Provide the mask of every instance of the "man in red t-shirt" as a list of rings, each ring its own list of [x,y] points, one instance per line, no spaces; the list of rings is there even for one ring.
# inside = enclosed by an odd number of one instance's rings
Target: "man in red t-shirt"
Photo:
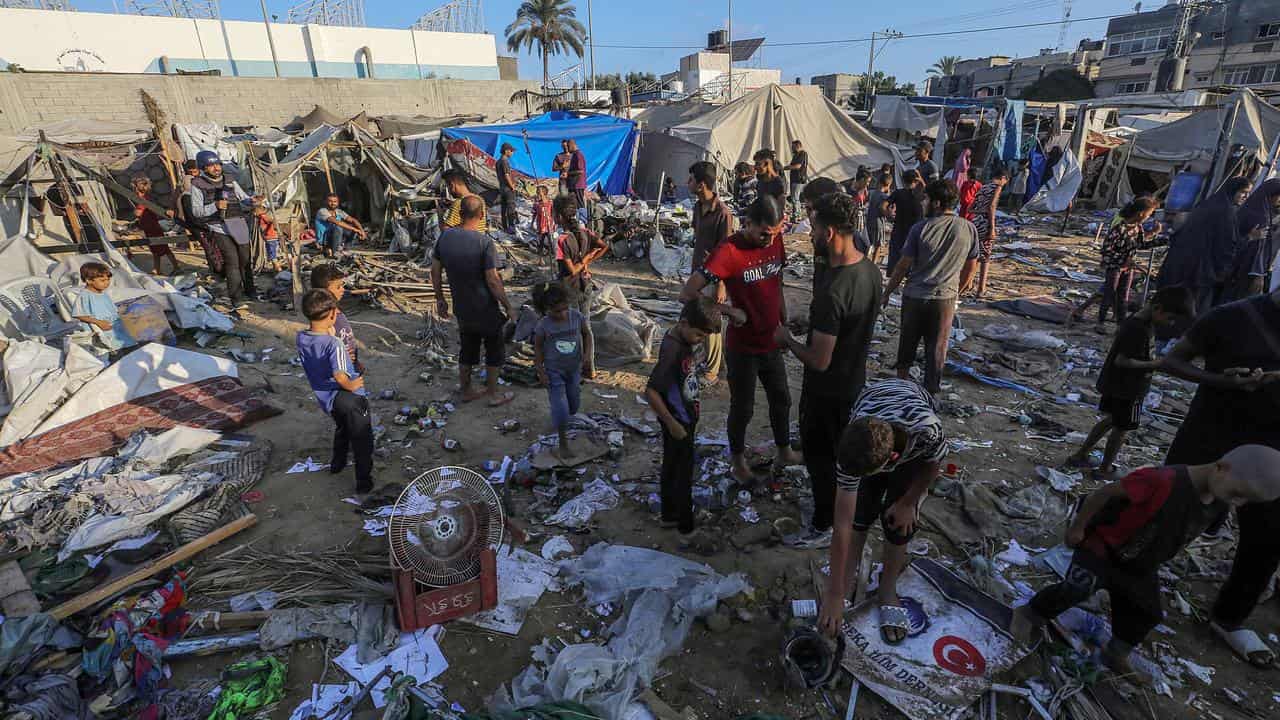
[[[1091,493],[1086,499],[1066,533],[1066,544],[1076,549],[1063,581],[1041,589],[1026,606],[1016,609],[1011,628],[1022,641],[1028,641],[1032,629],[1091,597],[1097,589],[1109,590],[1113,638],[1103,652],[1103,661],[1120,674],[1134,674],[1128,655],[1162,619],[1158,569],[1196,538],[1212,520],[1232,506],[1273,501],[1280,496],[1280,451],[1261,445],[1242,445],[1211,464],[1140,469]]]
[[[785,256],[781,230],[784,209],[780,198],[762,194],[745,212],[743,229],[712,249],[703,267],[693,272],[679,296],[682,303],[696,298],[709,283],[724,283],[729,302],[718,307],[732,320],[725,337],[724,359],[729,379],[730,401],[727,432],[732,459],[732,473],[739,482],[748,483],[754,479],[744,457],[746,429],[753,415],[756,379],[764,386],[769,407],[770,422],[778,452],[774,462],[779,466],[798,464],[802,460],[790,446],[789,425],[790,397],[782,351],[772,335],[786,317],[782,278]]]

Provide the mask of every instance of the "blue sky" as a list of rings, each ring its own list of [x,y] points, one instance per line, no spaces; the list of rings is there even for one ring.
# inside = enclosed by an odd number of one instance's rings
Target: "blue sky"
[[[734,37],[766,37],[769,41],[785,43],[869,37],[871,31],[891,28],[907,34],[914,34],[1055,21],[1061,19],[1061,0],[972,0],[967,3],[940,3],[935,0],[737,0],[733,3]],[[723,26],[728,15],[728,0],[593,0],[594,27],[598,45],[662,45],[687,47],[663,49],[596,48],[595,57],[597,73],[636,71],[667,72],[677,70],[680,57],[705,44],[707,32]],[[905,81],[921,82],[929,65],[942,55],[983,56],[992,54],[1027,55],[1057,44],[1059,29],[1056,25],[930,38],[908,38],[893,41],[877,56],[876,67]],[[780,67],[785,82],[830,72],[864,72],[868,64],[868,42],[846,44],[763,48],[761,60],[764,67]],[[366,0],[366,23],[379,27],[407,27],[421,14],[441,4],[444,0],[429,0],[421,5],[380,0]],[[500,52],[505,52],[504,28],[513,18],[520,0],[483,0],[487,29],[498,36]],[[1131,13],[1133,0],[1074,0],[1073,17],[1080,18]],[[224,18],[254,20],[262,17],[257,0],[222,0]],[[1105,34],[1106,20],[1071,23],[1065,44],[1071,48],[1082,37],[1100,38]],[[112,12],[113,0],[71,0],[79,10]],[[522,55],[519,68],[523,78],[540,78],[540,60]],[[280,0],[267,0],[268,10],[283,19],[291,3]],[[578,59],[552,58],[553,73],[577,63]],[[576,0],[579,17],[586,24],[587,0]],[[1149,10],[1161,6],[1164,0],[1148,0]],[[126,0],[115,0],[123,9]]]

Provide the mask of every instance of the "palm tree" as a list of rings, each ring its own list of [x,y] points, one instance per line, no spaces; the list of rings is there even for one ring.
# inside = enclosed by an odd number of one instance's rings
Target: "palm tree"
[[[514,22],[506,27],[507,45],[510,52],[529,51],[536,45],[542,60],[544,89],[549,83],[549,56],[572,53],[582,58],[587,29],[576,19],[576,8],[566,0],[525,0],[518,8]]]
[[[958,64],[961,60],[961,56],[943,56],[928,69],[928,74],[932,76],[949,76],[954,75]]]

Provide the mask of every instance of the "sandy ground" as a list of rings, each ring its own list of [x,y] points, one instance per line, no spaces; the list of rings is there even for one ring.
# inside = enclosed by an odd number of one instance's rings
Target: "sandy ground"
[[[735,509],[706,518],[706,552],[690,556],[723,572],[745,572],[756,589],[754,602],[734,614],[732,629],[716,633],[698,622],[680,654],[667,660],[654,692],[690,717],[720,719],[763,710],[794,719],[831,717],[818,693],[785,693],[778,655],[790,618],[790,599],[815,597],[811,561],[825,562],[825,551],[796,551],[770,541],[739,550],[730,539],[748,527]],[[284,474],[289,465],[308,456],[322,460],[330,454],[332,423],[319,412],[300,369],[281,362],[293,357],[294,333],[303,326],[296,316],[267,303],[256,303],[238,328],[255,334],[242,349],[275,348],[274,361],[240,366],[244,382],[261,387],[284,413],[245,430],[270,440],[276,447],[260,489],[266,498],[254,506],[261,522],[213,552],[249,541],[280,555],[347,544],[366,549],[385,549],[385,538],[373,539],[362,531],[363,517],[341,500],[354,492],[351,474]],[[1103,680],[1099,687],[1116,717],[1276,717],[1275,672],[1250,669],[1216,641],[1201,621],[1226,570],[1232,544],[1227,540],[1197,548],[1197,556],[1209,559],[1206,577],[1175,583],[1194,616],[1170,608],[1166,622],[1174,634],[1152,633],[1182,656],[1218,670],[1211,686],[1192,679],[1170,699]],[[944,379],[942,400],[983,410],[967,419],[944,414],[949,437],[992,442],[994,446],[954,452],[946,461],[959,466],[965,483],[983,485],[1000,497],[1043,481],[1035,476],[1036,465],[1058,466],[1074,444],[1031,439],[1015,416],[1033,408],[1027,396],[950,376]],[[531,611],[519,637],[500,636],[460,623],[449,624],[441,645],[451,667],[438,680],[450,699],[473,711],[529,663],[529,649],[547,635],[573,641],[581,628],[597,637],[612,619],[596,618],[571,591],[548,595]],[[393,442],[375,466],[378,483],[404,482],[414,474],[404,468],[454,464],[476,467],[505,455],[518,456],[550,425],[544,390],[516,386],[514,403],[498,409],[459,404],[444,433],[462,444],[459,452],[444,451],[438,436],[418,439],[409,448]],[[389,423],[398,406],[448,398],[457,381],[451,373],[439,372],[430,386],[417,379],[424,368],[412,354],[421,317],[375,310],[361,299],[349,297],[342,303],[359,339],[371,395],[385,388],[397,388],[398,399],[372,401],[394,441],[404,430]],[[680,553],[676,532],[661,530],[648,508],[626,497],[617,510],[597,515],[591,529],[568,537],[578,552],[597,542],[624,543]],[[931,541],[930,554],[962,564],[967,555],[999,552],[1011,535],[1027,546],[1045,548],[1061,540],[1062,525],[1048,515],[1040,522],[1005,519],[997,536],[959,549],[927,521],[920,536]],[[1073,329],[1004,314],[965,300],[958,314],[970,337],[957,347],[980,356],[997,348],[973,332],[991,322],[1045,330],[1074,345],[1105,352],[1109,339],[1094,332],[1092,320]],[[1082,403],[1034,406],[1071,430],[1087,431],[1097,417],[1090,404],[1096,369],[1077,369],[1021,378],[1008,369],[1002,375],[1057,394],[1083,393]],[[285,718],[318,681],[343,682],[346,674],[326,661],[345,649],[315,641],[295,644],[288,653],[288,693],[272,717]],[[635,395],[642,391],[651,363],[637,363],[601,373],[583,391],[583,412],[639,414]],[[1061,286],[1089,291],[1091,285],[1032,275],[1024,264],[1000,259],[993,264],[992,299],[1057,291]],[[589,464],[586,477],[617,474],[624,481],[656,474],[662,448],[628,433],[623,459]],[[630,296],[672,298],[676,285],[658,280],[644,263],[605,260],[597,267],[598,280],[619,283]],[[1096,272],[1090,237],[1045,237],[1047,229],[1024,228],[1023,239],[1035,236],[1051,264]],[[1135,434],[1120,461],[1130,467],[1160,461],[1172,434],[1149,426]],[[868,378],[887,377],[896,352],[897,308],[890,308],[872,351]],[[174,685],[212,677],[235,658],[229,654],[174,662]],[[729,400],[724,382],[704,393],[701,432],[722,433]],[[775,499],[767,494],[752,502],[765,522],[800,515],[797,490],[788,487]],[[1192,393],[1182,382],[1158,376],[1156,386],[1164,392],[1163,410],[1183,410]],[[528,489],[512,488],[517,517],[551,536],[560,530],[537,525],[546,512],[525,513],[534,498]],[[788,276],[787,300],[795,315],[804,316],[810,298],[808,277]],[[858,718],[901,717],[896,710],[866,691],[859,700]],[[748,443],[770,445],[763,394],[759,392]],[[1256,611],[1250,623],[1264,635],[1277,629],[1280,613],[1273,601]],[[1034,654],[1002,681],[1014,683],[1043,671]],[[1027,568],[1012,568],[1005,577],[1041,586],[1049,577]],[[1030,709],[1019,700],[1001,698],[1000,716],[1024,718]],[[800,364],[789,357],[794,422],[801,381]],[[493,427],[510,417],[522,420],[520,431],[501,435]],[[932,497],[925,506],[943,514],[957,512],[947,500]],[[842,711],[849,682],[844,678],[830,694]],[[1243,709],[1223,694],[1228,686],[1245,697]],[[1088,478],[1071,493],[1078,497],[1099,483]],[[509,285],[517,301],[527,295],[519,282]],[[804,237],[792,238],[793,250],[808,251]],[[1181,559],[1172,566],[1181,577],[1188,569]],[[203,266],[196,256],[186,254],[184,262]]]

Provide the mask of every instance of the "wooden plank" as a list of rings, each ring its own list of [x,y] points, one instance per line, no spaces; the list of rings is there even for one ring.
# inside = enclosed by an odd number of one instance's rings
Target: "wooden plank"
[[[0,565],[0,595],[0,606],[6,616],[22,617],[36,614],[40,612],[41,608],[39,601],[32,591],[24,574],[16,561],[12,560]]]
[[[195,555],[204,550],[256,524],[257,518],[255,514],[249,514],[217,529],[211,533],[178,548],[131,573],[72,599],[54,608],[50,613],[55,619],[61,620],[121,593],[134,584]]]

